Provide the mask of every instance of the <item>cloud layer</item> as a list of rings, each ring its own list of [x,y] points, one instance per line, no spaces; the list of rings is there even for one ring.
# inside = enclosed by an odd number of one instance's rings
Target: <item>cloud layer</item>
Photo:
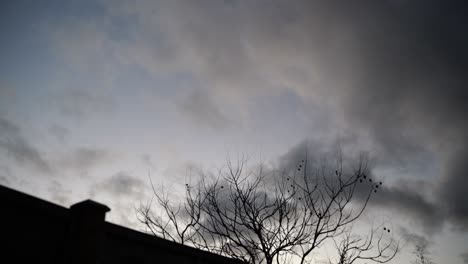
[[[278,146],[275,152],[287,152],[286,146],[311,137],[309,153],[324,153],[337,138],[345,152],[365,150],[377,158],[375,178],[385,174],[387,183],[373,202],[376,207],[397,210],[423,224],[429,232],[449,223],[464,230],[468,229],[468,175],[468,123],[465,118],[468,111],[467,73],[468,69],[467,1],[349,1],[312,0],[282,1],[162,1],[140,1],[138,5],[125,1],[99,1],[93,4],[82,2],[62,4],[52,16],[48,5],[33,8],[20,20],[2,15],[16,27],[8,32],[22,32],[29,36],[40,35],[40,41],[12,35],[2,38],[16,48],[1,72],[8,72],[2,78],[1,116],[14,117],[0,119],[0,149],[10,160],[9,168],[19,167],[48,174],[70,170],[82,177],[84,171],[101,166],[113,172],[116,166],[111,144],[121,146],[120,151],[136,156],[148,152],[157,162],[158,168],[166,166],[165,162],[170,159],[178,169],[186,162],[182,156],[188,152],[196,162],[210,162],[208,158],[224,156],[225,145],[233,139],[253,145]],[[136,197],[141,184],[122,167],[120,172],[107,179],[88,178],[93,189],[116,197],[122,195]],[[50,133],[61,143],[68,144],[63,155],[55,155],[36,139],[28,138],[20,120],[33,120],[36,126],[45,121]],[[303,153],[304,144],[298,144],[282,157],[283,166],[292,166]],[[3,181],[11,179],[9,169],[4,169],[0,176]],[[24,14],[24,5],[19,5],[9,14]],[[59,183],[51,189],[63,201]],[[12,83],[12,92],[4,89],[3,78]],[[165,148],[178,150],[172,156]],[[148,167],[154,167],[150,159],[145,159]],[[106,146],[96,147],[96,142],[105,142]],[[15,120],[16,113],[26,118]],[[213,149],[214,155],[203,155]],[[16,78],[11,69],[18,69]],[[42,45],[48,48],[34,50]],[[40,25],[31,30],[30,25]]]
[[[467,4],[460,1],[445,3],[434,1],[365,1],[342,3],[331,1],[300,1],[270,4],[261,1],[218,3],[208,1],[201,4],[173,1],[162,3],[164,13],[160,17],[151,15],[155,10],[150,8],[135,11],[147,23],[164,21],[159,32],[174,50],[166,53],[159,49],[153,49],[155,54],[167,54],[171,64],[184,63],[196,77],[204,81],[213,97],[220,102],[239,101],[244,102],[250,97],[263,93],[271,94],[281,90],[292,90],[307,103],[331,104],[346,136],[367,142],[370,149],[378,154],[381,165],[413,167],[432,166],[433,158],[440,171],[436,179],[421,172],[413,171],[420,180],[433,182],[435,207],[415,190],[390,188],[384,191],[386,198],[381,202],[389,206],[405,206],[408,213],[419,215],[433,224],[441,219],[448,219],[463,229],[468,228],[468,201],[466,196],[468,147],[466,115],[468,111],[467,73],[468,67],[468,38],[465,33]],[[165,65],[159,60],[153,60],[144,65]],[[202,118],[211,118],[211,115],[201,114]]]
[[[43,158],[42,153],[23,136],[19,127],[12,122],[8,120],[0,118],[0,147],[6,155],[10,157],[20,166],[25,166],[38,171],[42,173],[53,173],[52,169],[49,163]]]

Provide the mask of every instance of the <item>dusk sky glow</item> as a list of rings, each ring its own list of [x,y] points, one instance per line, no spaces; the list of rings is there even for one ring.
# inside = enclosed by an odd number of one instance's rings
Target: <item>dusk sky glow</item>
[[[319,156],[340,147],[349,158],[363,151],[372,157],[375,177],[385,182],[384,189],[371,205],[381,218],[391,220],[394,230],[406,231],[430,242],[435,263],[468,263],[468,15],[468,5],[463,1],[410,1],[396,0],[374,1],[245,1],[111,0],[31,1],[13,0],[0,3],[0,184],[67,206],[88,198],[107,204],[112,210],[108,215],[109,221],[138,229],[135,207],[148,200],[150,193],[148,174],[154,182],[176,190],[186,182],[192,169],[216,170],[229,158],[246,155],[252,165],[262,162],[273,168],[294,162],[304,150]],[[393,263],[410,263],[412,247],[408,247]]]

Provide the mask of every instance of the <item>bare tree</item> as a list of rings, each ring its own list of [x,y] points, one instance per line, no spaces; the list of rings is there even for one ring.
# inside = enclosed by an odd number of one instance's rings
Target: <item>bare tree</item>
[[[162,215],[155,215],[150,202],[139,209],[139,218],[153,234],[181,243],[242,260],[248,263],[285,263],[294,260],[302,264],[311,262],[312,253],[329,241],[334,241],[338,248],[341,263],[352,263],[359,258],[383,263],[392,259],[399,248],[393,239],[387,239],[387,232],[381,232],[375,239],[373,230],[370,237],[359,239],[350,236],[349,227],[362,215],[372,195],[378,191],[382,183],[376,183],[369,175],[367,160],[362,158],[356,167],[348,172],[344,171],[341,157],[332,169],[328,166],[318,166],[308,161],[306,156],[292,172],[268,172],[261,166],[255,170],[246,171],[245,160],[240,160],[235,166],[228,161],[226,169],[222,170],[213,178],[204,177],[195,185],[186,184],[185,200],[177,205],[171,202],[167,195],[158,193],[153,187],[156,202]],[[340,242],[335,242],[340,238],[345,239]]]

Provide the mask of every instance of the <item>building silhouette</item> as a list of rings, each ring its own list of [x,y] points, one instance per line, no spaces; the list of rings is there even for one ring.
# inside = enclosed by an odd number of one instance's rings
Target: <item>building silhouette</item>
[[[69,209],[0,185],[1,221],[1,249],[0,263],[76,263],[131,264],[167,263],[176,264],[180,263],[195,264],[219,264],[223,263],[234,264],[241,264],[242,262],[232,259],[193,248],[111,223],[105,221],[105,215],[110,209],[105,205],[89,200],[74,204]]]

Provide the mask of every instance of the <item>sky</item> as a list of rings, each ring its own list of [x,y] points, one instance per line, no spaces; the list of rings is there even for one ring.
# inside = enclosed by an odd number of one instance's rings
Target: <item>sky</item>
[[[324,153],[338,146],[347,153],[369,152],[374,164],[373,175],[385,182],[385,187],[371,205],[395,225],[431,242],[434,258],[439,263],[468,263],[468,93],[468,6],[466,1],[414,1],[396,0],[368,1],[261,1],[220,0],[216,1],[123,1],[119,0],[51,1],[1,1],[0,10],[0,184],[67,206],[88,198],[107,204],[112,210],[108,215],[108,220],[131,227],[136,227],[135,207],[148,197],[148,178],[169,188],[183,184],[192,168],[215,169],[240,153],[249,157],[251,162],[265,162],[273,166],[290,162],[307,148],[310,153]],[[409,263],[412,254],[405,252],[399,258],[399,263]]]

